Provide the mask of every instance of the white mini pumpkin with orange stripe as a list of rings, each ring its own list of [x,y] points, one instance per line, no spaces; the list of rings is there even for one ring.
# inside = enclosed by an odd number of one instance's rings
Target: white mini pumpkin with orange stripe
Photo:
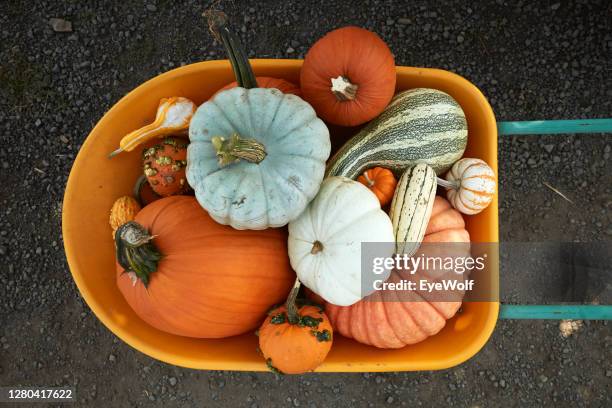
[[[479,213],[489,206],[495,194],[496,188],[496,177],[494,172],[488,164],[481,159],[471,158],[463,158],[455,163],[447,174],[445,180],[438,178],[438,184],[447,189],[447,197],[452,206],[463,214],[473,215]]]

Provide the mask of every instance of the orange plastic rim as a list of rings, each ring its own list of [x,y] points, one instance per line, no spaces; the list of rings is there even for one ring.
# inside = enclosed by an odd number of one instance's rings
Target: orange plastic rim
[[[170,364],[198,369],[263,371],[267,369],[262,357],[256,352],[257,338],[252,334],[217,340],[195,339],[172,335],[154,329],[137,317],[123,298],[116,285],[115,274],[114,247],[108,222],[109,211],[115,199],[123,195],[129,195],[140,171],[139,150],[123,153],[109,161],[107,155],[117,147],[122,136],[154,119],[159,99],[171,96],[185,96],[199,104],[234,79],[229,61],[207,61],[178,68],[153,78],[126,95],[105,114],[86,139],[72,167],[64,196],[62,226],[65,251],[70,270],[82,296],[95,314],[114,334],[136,349],[152,357]],[[461,313],[449,321],[440,333],[418,344],[395,350],[380,350],[339,336],[335,337],[333,347],[325,362],[316,371],[325,372],[399,371],[443,369],[462,363],[477,353],[487,341],[495,327],[499,308],[499,302],[464,303]],[[482,158],[497,172],[497,129],[492,109],[479,89],[460,76],[443,70],[397,66],[397,89],[402,90],[418,87],[437,88],[450,94],[460,103],[466,114],[469,132],[468,145],[465,156]],[[467,227],[474,242],[498,242],[498,209],[497,194],[489,208],[476,216],[466,217]],[[282,78],[298,83],[302,60],[264,60],[251,60],[256,74]],[[496,255],[490,262],[491,290],[496,300],[498,292],[498,259]]]

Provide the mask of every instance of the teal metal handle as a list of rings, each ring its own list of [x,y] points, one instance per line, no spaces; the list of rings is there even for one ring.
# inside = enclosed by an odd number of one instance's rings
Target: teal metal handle
[[[612,118],[604,119],[590,119],[568,120],[551,120],[529,121],[510,121],[497,123],[499,135],[523,135],[552,134],[596,133],[612,133]]]
[[[612,305],[507,305],[501,304],[499,319],[527,319],[574,320],[578,319],[585,320],[612,320]],[[600,119],[558,120],[524,121],[509,121],[497,123],[499,135],[528,135],[551,134],[598,133],[612,133],[612,118]]]
[[[560,320],[568,319],[569,320],[612,320],[612,305],[509,305],[501,305],[499,319],[537,319]]]

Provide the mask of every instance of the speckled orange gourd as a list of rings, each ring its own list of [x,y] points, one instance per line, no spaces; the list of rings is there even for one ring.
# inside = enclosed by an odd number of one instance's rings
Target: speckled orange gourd
[[[159,143],[144,149],[143,154],[143,170],[146,177],[154,192],[161,196],[170,196],[184,193],[188,188],[185,173],[187,149],[188,142],[184,139],[173,137],[166,137]]]

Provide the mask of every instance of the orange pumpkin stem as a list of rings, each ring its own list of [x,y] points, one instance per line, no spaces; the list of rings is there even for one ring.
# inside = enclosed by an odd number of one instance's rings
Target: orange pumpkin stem
[[[363,174],[369,188],[371,188],[375,185],[375,181],[370,178],[367,169]]]
[[[135,274],[137,278],[141,280],[145,286],[148,286],[150,274],[156,271],[158,263],[163,256],[151,242],[154,236],[150,235],[146,228],[134,221],[129,221],[118,228],[115,234],[116,254],[118,263],[124,268],[125,272]]]
[[[331,91],[336,97],[339,101],[346,101],[355,100],[358,88],[358,85],[352,84],[348,78],[344,76],[339,76],[336,78],[331,78]]]
[[[297,307],[296,302],[297,297],[301,284],[297,276],[294,285],[287,299],[286,304],[287,314],[288,320],[290,324],[296,324],[299,322],[300,318]]]

